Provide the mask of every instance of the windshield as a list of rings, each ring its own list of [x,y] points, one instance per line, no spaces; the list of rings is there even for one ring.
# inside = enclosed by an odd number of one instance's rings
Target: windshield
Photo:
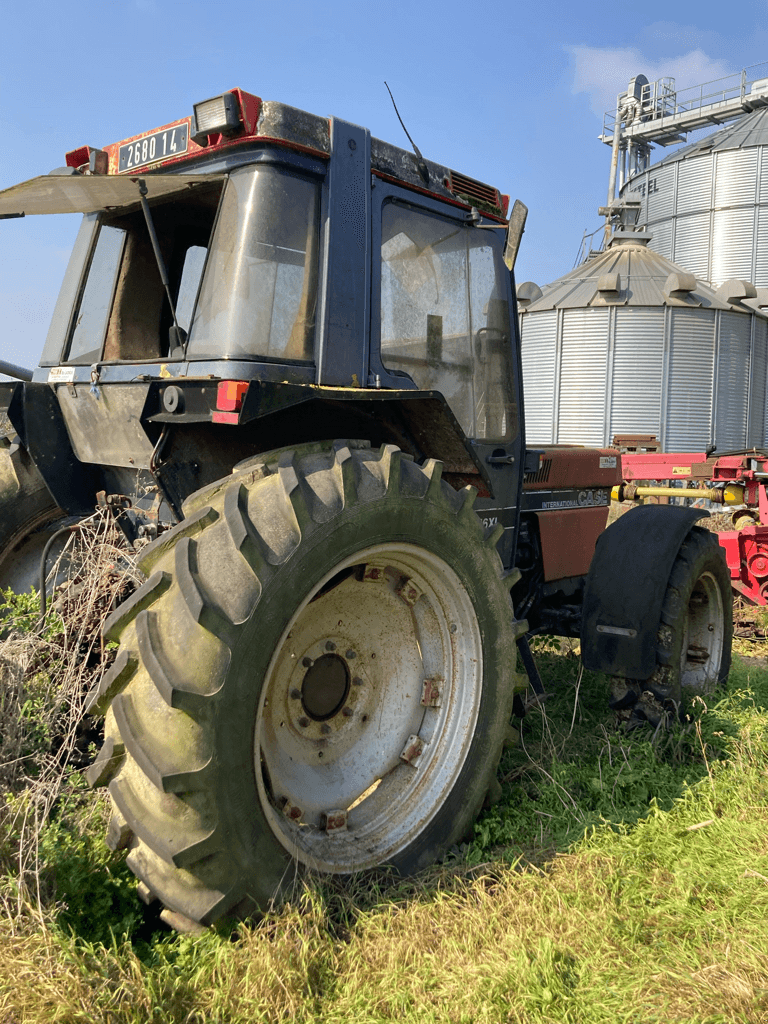
[[[507,272],[502,259],[503,233],[478,229],[458,221],[425,211],[400,201],[385,204],[382,214],[381,279],[381,357],[384,367],[408,374],[420,388],[442,392],[467,436],[479,439],[507,440],[516,435],[518,428],[513,386]]]
[[[310,362],[314,357],[319,221],[319,185],[273,165],[263,164],[234,171],[227,184],[190,335],[188,357],[241,357],[285,361]]]

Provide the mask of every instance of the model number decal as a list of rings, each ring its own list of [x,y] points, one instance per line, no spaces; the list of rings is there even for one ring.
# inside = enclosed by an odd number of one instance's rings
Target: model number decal
[[[70,383],[74,382],[75,376],[75,366],[58,366],[52,367],[49,371],[47,380],[49,384],[55,384]]]

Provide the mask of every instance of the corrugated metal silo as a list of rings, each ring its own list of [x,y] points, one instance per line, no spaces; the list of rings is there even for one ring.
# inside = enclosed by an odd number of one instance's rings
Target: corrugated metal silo
[[[527,443],[573,443],[598,446],[610,444],[615,433],[656,434],[665,451],[701,450],[715,442],[720,452],[768,443],[765,409],[768,343],[768,289],[758,291],[743,281],[730,281],[717,291],[647,247],[648,235],[621,230],[615,234],[607,250],[541,290],[531,284],[519,286]]]
[[[718,132],[680,149],[630,179],[621,190],[621,198],[641,198],[640,222],[651,232],[653,249],[700,278],[718,285],[733,277],[748,280],[759,286],[768,286],[768,107],[747,114]]]

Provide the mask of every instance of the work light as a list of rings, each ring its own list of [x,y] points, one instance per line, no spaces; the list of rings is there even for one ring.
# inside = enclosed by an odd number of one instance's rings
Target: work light
[[[212,134],[233,135],[242,128],[242,121],[240,108],[236,95],[232,92],[228,92],[194,105],[193,110],[192,139],[201,146],[207,144],[207,137]]]

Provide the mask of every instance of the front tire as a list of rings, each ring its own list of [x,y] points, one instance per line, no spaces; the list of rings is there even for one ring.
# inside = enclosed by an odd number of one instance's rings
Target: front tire
[[[632,708],[631,725],[648,718],[655,726],[665,711],[681,714],[694,697],[707,695],[726,682],[730,670],[733,626],[731,581],[723,550],[714,534],[700,527],[693,526],[681,546],[673,566],[665,594],[656,639],[656,670],[648,681],[613,680],[611,706],[616,709]]]
[[[511,713],[516,657],[512,610],[493,536],[486,537],[474,511],[472,489],[458,494],[441,480],[439,462],[419,467],[391,445],[374,452],[358,443],[336,442],[259,458],[187,502],[187,519],[148,549],[140,565],[153,576],[108,622],[107,634],[121,639],[121,651],[91,706],[107,711],[104,747],[91,772],[91,782],[109,785],[115,811],[110,843],[130,848],[128,863],[141,880],[145,896],[156,896],[178,917],[208,925],[229,912],[240,915],[266,908],[292,885],[298,872],[349,873],[385,864],[403,873],[415,872],[441,856],[470,827],[492,783]]]

